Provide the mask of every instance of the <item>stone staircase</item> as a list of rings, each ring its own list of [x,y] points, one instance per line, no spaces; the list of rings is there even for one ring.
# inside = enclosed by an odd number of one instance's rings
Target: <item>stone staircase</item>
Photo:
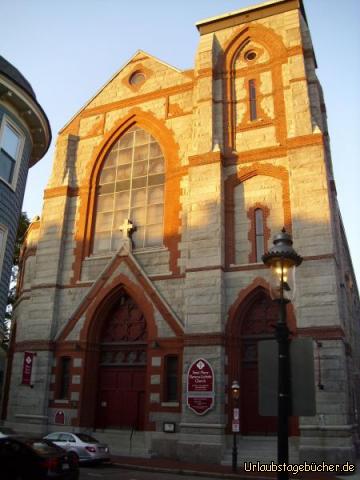
[[[150,458],[150,438],[147,432],[128,429],[120,430],[114,430],[108,429],[104,430],[98,429],[88,433],[90,433],[101,442],[105,442],[109,445],[111,454],[122,456],[129,456],[146,458]]]
[[[255,462],[259,461],[263,464],[277,461],[277,436],[248,436],[244,437],[238,436],[237,440],[238,462],[239,466],[245,462]],[[299,459],[298,450],[298,437],[293,437],[289,439],[289,463],[298,463]],[[232,465],[232,437],[229,436],[227,446],[223,460],[221,463],[224,465]]]

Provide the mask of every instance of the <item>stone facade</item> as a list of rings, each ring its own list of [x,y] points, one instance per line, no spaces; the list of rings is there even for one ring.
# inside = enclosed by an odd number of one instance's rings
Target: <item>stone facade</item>
[[[297,273],[297,297],[289,311],[289,322],[293,335],[313,338],[316,382],[316,416],[292,418],[291,433],[296,459],[342,461],[354,459],[358,435],[357,402],[359,391],[359,298],[338,207],[329,154],[325,106],[315,70],[316,63],[301,1],[279,0],[198,23],[200,39],[193,70],[179,71],[140,50],[72,119],[59,134],[52,174],[47,185],[41,219],[31,225],[24,248],[16,314],[16,337],[12,346],[12,370],[6,417],[10,425],[42,432],[58,429],[55,412],[64,411],[66,429],[107,431],[126,427],[146,431],[148,453],[190,460],[219,462],[225,457],[231,433],[231,403],[229,386],[236,377],[241,385],[241,438],[274,434],[274,425],[257,414],[257,341],[273,336],[271,323],[277,316],[268,293],[269,273],[259,259],[259,251],[270,248],[272,238],[284,225],[292,234],[296,250],[305,258]],[[162,241],[141,249],[136,245],[144,224],[135,222],[134,245],[125,235],[118,249],[94,253],[99,228],[105,166],[118,143],[140,131],[148,132],[161,149],[165,169],[163,229]],[[207,414],[198,416],[187,406],[187,371],[196,358],[205,358],[214,369],[215,403]],[[31,387],[20,384],[25,350],[36,353]],[[175,423],[175,433],[163,433],[163,422]],[[123,176],[115,185],[114,200],[123,187]],[[134,419],[132,424],[121,416],[125,410]],[[114,238],[121,227],[119,223],[112,231]],[[262,226],[255,219],[260,211]],[[128,410],[133,403],[138,410]]]

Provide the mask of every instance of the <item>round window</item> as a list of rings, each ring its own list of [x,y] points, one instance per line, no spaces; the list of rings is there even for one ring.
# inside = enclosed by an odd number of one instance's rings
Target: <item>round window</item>
[[[135,71],[130,77],[129,79],[129,83],[132,85],[137,85],[135,86],[142,84],[145,80],[145,75],[143,72],[139,71]]]
[[[255,60],[255,59],[257,56],[256,52],[252,50],[245,52],[245,58],[247,61],[251,61]]]

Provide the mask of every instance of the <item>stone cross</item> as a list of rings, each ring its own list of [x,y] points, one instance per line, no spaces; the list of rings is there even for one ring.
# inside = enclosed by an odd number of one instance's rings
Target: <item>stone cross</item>
[[[131,238],[132,234],[136,231],[136,226],[134,226],[131,220],[127,219],[126,218],[120,228],[120,231],[124,232],[123,233],[124,238]]]

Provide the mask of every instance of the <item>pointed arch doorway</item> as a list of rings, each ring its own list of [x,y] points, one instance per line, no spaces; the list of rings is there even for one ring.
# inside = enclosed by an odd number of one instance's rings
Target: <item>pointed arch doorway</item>
[[[240,361],[240,376],[242,389],[241,402],[241,432],[245,435],[275,435],[277,430],[277,417],[265,417],[260,415],[258,410],[259,400],[258,371],[258,347],[259,341],[271,339],[274,339],[274,329],[278,316],[278,305],[274,303],[263,289],[259,289],[253,296],[245,308],[239,312],[240,340],[240,347],[239,351]]]
[[[145,317],[135,301],[127,294],[125,290],[121,290],[116,301],[104,317],[100,337],[100,349],[98,377],[98,389],[96,415],[96,428],[111,428],[122,429],[133,428],[139,430],[144,430],[146,377],[147,341],[147,329]]]

